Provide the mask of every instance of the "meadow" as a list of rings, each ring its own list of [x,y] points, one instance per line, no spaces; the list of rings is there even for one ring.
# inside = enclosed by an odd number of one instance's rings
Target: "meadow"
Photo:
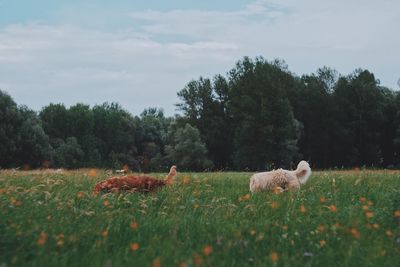
[[[300,191],[280,194],[269,193],[249,194],[249,173],[179,173],[175,184],[150,194],[128,193],[93,196],[91,192],[95,184],[109,175],[103,170],[51,171],[20,171],[2,170],[0,174],[0,266],[99,266],[103,267],[128,266],[180,266],[400,266],[400,171],[369,171],[363,170],[314,172],[309,181]],[[152,174],[163,179],[165,174]]]

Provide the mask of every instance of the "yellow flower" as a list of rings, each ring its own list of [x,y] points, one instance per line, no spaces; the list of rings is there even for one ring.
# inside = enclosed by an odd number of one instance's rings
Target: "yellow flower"
[[[321,247],[325,246],[326,245],[326,241],[324,240],[320,240],[319,242]]]
[[[390,230],[386,230],[385,232],[386,236],[390,237],[393,236],[393,232]]]

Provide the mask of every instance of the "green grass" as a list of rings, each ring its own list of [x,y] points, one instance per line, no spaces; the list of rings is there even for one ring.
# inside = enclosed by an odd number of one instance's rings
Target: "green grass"
[[[247,198],[249,173],[188,173],[190,183],[182,184],[182,178],[185,174],[180,173],[176,184],[152,194],[111,194],[95,197],[90,194],[95,182],[106,178],[106,172],[98,171],[96,176],[88,176],[88,170],[61,172],[21,172],[1,171],[0,176],[0,266],[153,266],[199,266],[385,266],[400,266],[400,229],[398,213],[400,213],[400,172],[370,171],[335,172],[316,172],[299,192],[275,195],[271,193],[260,193]],[[130,246],[136,242],[140,247],[133,251]],[[138,224],[135,230],[130,226],[133,221]],[[161,178],[164,174],[154,174]]]

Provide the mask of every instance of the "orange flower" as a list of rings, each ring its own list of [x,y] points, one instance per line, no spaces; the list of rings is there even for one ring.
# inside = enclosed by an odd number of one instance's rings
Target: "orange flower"
[[[138,243],[131,243],[130,246],[130,250],[133,251],[137,251],[139,248],[140,247]]]
[[[183,182],[182,180],[183,184],[187,184],[191,181],[190,180],[189,176],[185,175],[183,178]]]
[[[270,260],[274,263],[278,261],[279,260],[279,256],[277,252],[272,252],[270,255]]]
[[[81,191],[79,191],[78,193],[77,191],[76,197],[80,199],[85,197],[85,193]]]
[[[303,204],[302,206],[301,204],[300,208],[300,212],[304,214],[306,211],[306,209]]]
[[[375,223],[372,225],[374,229],[379,229],[379,224]]]
[[[136,222],[131,222],[130,227],[132,230],[136,230],[138,227],[138,223]]]
[[[101,236],[103,237],[107,237],[108,235],[108,230],[104,230],[103,232],[102,230]]]
[[[373,204],[373,202],[372,201],[368,201],[367,205],[368,204],[370,206],[374,205]]]
[[[355,228],[350,228],[350,233],[353,237],[358,239],[360,236],[360,232]]]
[[[396,217],[400,217],[400,210],[396,210],[394,213],[395,218]]]
[[[318,232],[322,232],[321,233],[325,231],[325,226],[321,224],[317,227]]]
[[[367,205],[363,205],[363,210],[365,211],[369,210],[369,206]]]
[[[160,259],[156,258],[157,259],[154,259],[152,263],[152,267],[161,267],[161,264]]]
[[[325,246],[326,245],[326,241],[324,240],[320,240],[319,242],[321,247]]]
[[[203,252],[205,256],[209,256],[213,251],[213,247],[209,245],[208,245],[203,248]]]
[[[325,203],[326,202],[326,198],[323,196],[321,196],[320,199],[320,203]]]
[[[95,169],[91,169],[88,174],[90,177],[96,177],[97,175],[97,170]]]
[[[274,209],[278,207],[278,204],[276,202],[272,201],[271,204],[271,208]]]
[[[329,207],[330,211],[336,213],[337,211],[337,207],[334,205],[330,205]]]
[[[44,246],[46,242],[47,238],[47,234],[43,231],[42,231],[39,236],[39,238],[37,242],[38,245],[40,246]]]
[[[239,201],[242,201],[247,200],[251,198],[251,195],[249,194],[247,194],[239,198]]]
[[[110,205],[110,204],[109,200],[105,200],[103,203],[104,206],[109,207]]]
[[[195,264],[195,266],[201,266],[203,263],[203,259],[198,253],[194,253],[193,258],[193,260]]]
[[[374,216],[373,213],[374,212],[368,211],[365,213],[365,216],[368,218],[372,218]]]
[[[365,197],[361,197],[359,198],[360,202],[365,203],[366,202],[366,198]]]

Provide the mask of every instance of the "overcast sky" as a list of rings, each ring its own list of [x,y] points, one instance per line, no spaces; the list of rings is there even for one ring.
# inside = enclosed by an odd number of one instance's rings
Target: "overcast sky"
[[[18,104],[25,104],[37,111],[50,103],[63,103],[68,106],[79,102],[92,105],[104,102],[118,102],[134,115],[139,115],[146,107],[162,107],[167,115],[175,114],[175,103],[180,102],[176,95],[190,80],[227,73],[242,56],[262,56],[269,60],[279,58],[286,61],[291,71],[299,75],[313,72],[325,65],[336,69],[343,74],[348,74],[358,67],[371,70],[384,86],[398,90],[397,81],[400,77],[400,0],[394,0],[246,0],[148,0],[144,1],[134,0],[0,0],[0,89],[7,91]]]

